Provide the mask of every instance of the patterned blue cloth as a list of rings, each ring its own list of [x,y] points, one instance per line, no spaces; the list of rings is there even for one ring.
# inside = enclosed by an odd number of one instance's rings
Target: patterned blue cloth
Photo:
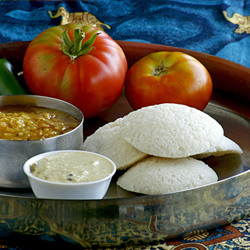
[[[222,11],[225,9],[230,17],[236,12],[244,16],[250,15],[250,0],[177,0],[173,1],[169,0],[125,0],[95,0],[91,1],[0,1],[0,43],[31,40],[37,35],[45,29],[59,24],[61,19],[51,19],[48,14],[48,9],[55,13],[58,8],[62,6],[69,12],[78,12],[87,11],[93,14],[101,21],[110,25],[112,30],[104,29],[114,40],[140,41],[141,42],[161,44],[189,49],[214,55],[230,60],[250,68],[249,51],[250,53],[250,36],[245,32],[239,35],[233,31],[239,26],[230,22],[224,17]]]
[[[48,28],[59,24],[62,18],[51,19],[48,14],[49,9],[55,14],[58,8],[62,6],[69,12],[80,12],[87,11],[93,14],[101,21],[110,25],[112,30],[104,29],[114,40],[120,40],[135,41],[160,44],[189,49],[210,54],[230,60],[250,68],[250,37],[246,32],[239,34],[234,32],[238,25],[230,23],[224,16],[222,11],[226,10],[230,18],[235,12],[245,16],[250,15],[250,0],[160,0],[94,0],[90,1],[0,1],[0,43],[4,43],[22,41],[30,41],[41,32]],[[249,219],[246,219],[229,226],[214,230],[209,233],[202,232],[201,236],[195,241],[184,239],[179,239],[156,246],[149,247],[146,249],[207,249],[211,250],[216,249],[250,249],[249,241],[246,241],[250,225]],[[14,242],[10,243],[2,240],[0,235],[0,247],[11,250],[23,248],[17,247]],[[223,236],[220,241],[214,239],[223,231]]]

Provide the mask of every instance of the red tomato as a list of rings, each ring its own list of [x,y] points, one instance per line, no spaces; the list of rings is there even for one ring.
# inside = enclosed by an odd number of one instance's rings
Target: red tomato
[[[78,107],[83,113],[85,118],[89,118],[95,116],[111,107],[118,99],[122,91],[127,70],[127,61],[124,53],[120,46],[107,34],[103,31],[98,30],[94,28],[77,24],[70,24],[52,27],[47,29],[34,38],[29,45],[25,54],[23,62],[23,72],[26,83],[32,94],[34,94],[52,97],[64,100]],[[64,39],[69,46],[62,46],[67,53],[74,43],[72,43],[75,31],[77,33],[80,47],[75,45],[75,50],[84,49],[80,46],[88,45],[86,51],[87,53],[79,56],[74,59],[63,53],[61,48],[63,31],[64,33]],[[82,42],[81,37],[85,32],[85,37]],[[87,41],[86,45],[80,45]],[[96,33],[99,33],[95,39]],[[93,48],[91,46],[93,41]]]
[[[206,107],[211,97],[212,91],[212,80],[210,75],[206,68],[196,59],[186,54],[179,52],[155,52],[144,57],[138,61],[129,69],[125,82],[125,95],[132,108],[137,109],[147,106],[164,103],[174,103],[187,105],[202,110]]]

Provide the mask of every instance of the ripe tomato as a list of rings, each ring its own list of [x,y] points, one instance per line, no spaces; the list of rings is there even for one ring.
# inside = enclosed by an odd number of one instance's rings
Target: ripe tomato
[[[106,33],[97,29],[79,24],[71,24],[52,27],[45,30],[32,40],[28,47],[23,60],[23,70],[25,81],[32,94],[34,94],[52,97],[64,100],[76,106],[82,111],[85,118],[89,118],[97,115],[103,111],[111,107],[118,99],[123,89],[125,77],[127,72],[127,61],[124,53],[120,46]],[[69,57],[67,54],[74,53],[79,55]],[[77,38],[73,40],[74,34]],[[79,52],[85,49],[84,53]],[[61,44],[64,40],[64,45]]]
[[[210,75],[206,68],[196,59],[188,55],[181,52],[154,52],[142,58],[133,65],[128,71],[125,82],[125,95],[132,108],[137,109],[147,106],[164,103],[174,103],[187,105],[202,110],[206,107],[211,97],[212,91],[212,80]]]

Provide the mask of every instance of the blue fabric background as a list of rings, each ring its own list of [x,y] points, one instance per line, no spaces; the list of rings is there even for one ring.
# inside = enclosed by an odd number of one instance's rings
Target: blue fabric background
[[[95,15],[99,20],[108,24],[112,27],[111,31],[105,28],[105,30],[114,40],[142,41],[141,42],[161,44],[189,49],[214,55],[230,60],[248,67],[250,67],[249,53],[250,51],[250,35],[245,33],[239,34],[233,32],[238,26],[227,21],[221,11],[226,10],[230,16],[235,12],[245,16],[250,15],[250,0],[203,0],[199,1],[195,0],[154,0],[95,0],[91,1],[0,1],[0,43],[31,40],[37,35],[45,29],[60,23],[61,18],[51,19],[46,11],[50,10],[54,12],[61,6],[65,7],[68,12],[78,12],[87,11]]]
[[[233,33],[238,26],[227,21],[221,12],[226,9],[230,17],[235,12],[245,16],[250,15],[250,0],[170,0],[93,0],[90,1],[0,1],[0,43],[4,43],[22,41],[29,41],[45,29],[59,24],[61,19],[51,19],[48,14],[48,10],[56,12],[59,7],[64,6],[68,12],[78,12],[87,11],[93,14],[101,21],[110,25],[112,30],[104,29],[113,39],[118,40],[136,41],[148,43],[155,43],[189,49],[214,55],[236,62],[250,68],[250,34],[245,33],[241,34]],[[208,249],[218,249],[213,244]],[[7,249],[22,249],[11,247]],[[53,243],[52,235],[49,239]],[[228,244],[238,243],[233,241]],[[8,234],[7,228],[4,233]],[[218,234],[217,230],[214,234]]]

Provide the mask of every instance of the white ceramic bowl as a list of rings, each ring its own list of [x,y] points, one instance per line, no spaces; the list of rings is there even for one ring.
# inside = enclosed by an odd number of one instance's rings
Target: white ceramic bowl
[[[26,161],[23,167],[24,172],[27,176],[30,183],[32,189],[34,193],[37,198],[54,199],[70,199],[79,200],[102,199],[105,195],[109,187],[112,178],[116,171],[116,166],[114,162],[108,158],[99,154],[94,153],[85,151],[75,150],[59,150],[40,154],[33,157]],[[32,164],[45,157],[56,154],[60,153],[63,152],[80,152],[83,154],[90,154],[96,156],[100,156],[103,158],[112,166],[113,170],[111,174],[104,178],[99,180],[88,182],[70,183],[66,183],[54,182],[41,179],[33,175],[30,167]]]

